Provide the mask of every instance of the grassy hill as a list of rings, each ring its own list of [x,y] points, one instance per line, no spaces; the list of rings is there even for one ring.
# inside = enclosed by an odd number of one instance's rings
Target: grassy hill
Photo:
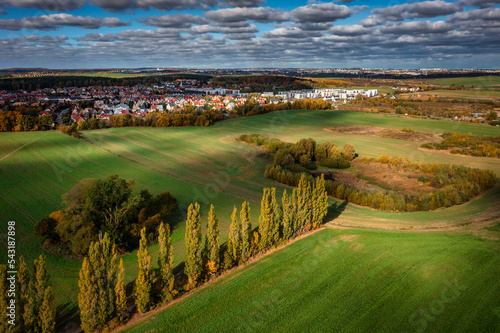
[[[136,190],[148,189],[154,194],[169,190],[179,201],[182,208],[197,200],[202,206],[202,217],[205,221],[209,204],[214,203],[221,226],[221,241],[225,241],[233,206],[241,207],[243,200],[250,200],[253,225],[257,224],[262,187],[275,186],[280,194],[284,187],[263,177],[264,167],[269,162],[257,156],[261,152],[258,148],[234,141],[235,136],[246,133],[259,133],[291,142],[310,136],[319,142],[332,141],[340,145],[351,143],[362,156],[376,157],[383,154],[396,155],[426,162],[458,163],[475,167],[492,169],[500,176],[500,159],[454,156],[432,151],[418,150],[419,143],[352,134],[332,132],[323,129],[345,125],[371,125],[390,128],[410,128],[420,132],[437,133],[448,131],[498,136],[500,129],[491,126],[340,111],[287,111],[221,122],[212,127],[166,128],[126,128],[84,132],[85,142],[54,132],[0,133],[0,215],[2,221],[16,220],[18,253],[27,257],[30,262],[41,253],[40,240],[33,234],[36,221],[61,207],[61,195],[67,192],[79,181],[86,178],[101,178],[116,174],[123,178],[136,180]],[[413,228],[454,225],[463,220],[472,221],[486,212],[484,219],[494,218],[500,192],[496,189],[485,194],[482,198],[463,205],[433,212],[404,214],[395,214],[349,205],[335,221],[339,224],[397,228]],[[78,290],[77,283],[80,261],[48,254],[48,265],[55,291],[56,300],[62,316],[74,314]],[[184,229],[183,218],[180,214],[173,222],[176,226],[173,236],[177,263],[184,259]],[[127,282],[133,281],[136,274],[136,255],[132,253],[124,256]],[[1,223],[0,234],[5,235],[6,224]],[[151,250],[154,255],[157,249],[154,245]],[[5,263],[4,250],[0,258]],[[5,236],[1,236],[0,240],[5,244]]]
[[[500,283],[496,277],[500,274],[500,262],[498,242],[481,239],[470,235],[456,235],[444,233],[418,233],[379,231],[325,229],[298,241],[221,279],[160,312],[156,311],[129,328],[125,332],[371,332],[494,332],[500,328]]]

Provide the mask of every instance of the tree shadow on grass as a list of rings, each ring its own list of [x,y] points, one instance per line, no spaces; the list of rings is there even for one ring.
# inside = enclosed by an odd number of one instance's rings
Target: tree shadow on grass
[[[335,219],[342,214],[342,213],[345,209],[348,203],[347,201],[342,201],[344,202],[336,202],[328,207],[328,211],[325,219],[326,223],[331,221]]]

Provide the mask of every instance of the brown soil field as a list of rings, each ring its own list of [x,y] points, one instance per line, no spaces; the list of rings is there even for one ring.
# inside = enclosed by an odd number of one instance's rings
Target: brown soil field
[[[423,142],[440,142],[443,140],[439,135],[435,134],[424,133],[412,131],[405,131],[394,129],[389,129],[380,127],[370,126],[340,126],[340,127],[325,129],[327,130],[341,132],[346,133],[377,136],[387,138],[410,141]]]
[[[429,184],[425,184],[417,179],[422,175],[430,179],[432,175],[415,172],[406,172],[397,170],[390,166],[379,163],[365,163],[353,161],[350,166],[358,170],[355,172],[351,171],[319,169],[311,172],[315,177],[324,174],[326,179],[330,179],[343,184],[353,186],[359,189],[371,191],[378,191],[386,189],[390,189],[402,194],[419,194],[431,192],[434,188]]]

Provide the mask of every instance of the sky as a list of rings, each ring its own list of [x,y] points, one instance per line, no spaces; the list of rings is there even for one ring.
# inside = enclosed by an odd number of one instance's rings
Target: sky
[[[263,0],[0,0],[0,68],[29,67],[60,68],[136,68],[140,67],[239,68],[485,68],[500,69],[500,0],[416,1],[386,1],[350,0],[335,1]]]

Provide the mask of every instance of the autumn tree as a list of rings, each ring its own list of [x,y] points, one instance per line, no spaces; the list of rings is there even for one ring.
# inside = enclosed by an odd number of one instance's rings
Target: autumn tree
[[[188,278],[188,287],[195,287],[200,278],[202,273],[202,239],[200,217],[200,207],[198,203],[193,204],[188,207],[188,211],[186,225],[186,231],[185,235],[186,247],[185,268],[184,271]]]
[[[240,212],[241,226],[241,238],[242,244],[241,248],[242,248],[241,256],[243,261],[246,261],[251,255],[252,250],[251,247],[251,237],[252,227],[250,219],[250,207],[247,201],[243,201],[242,208]]]
[[[170,228],[168,224],[164,225],[165,224],[161,223],[158,229],[158,239],[160,247],[159,251],[158,262],[160,276],[161,298],[164,303],[174,298],[174,283],[175,281],[173,271],[173,263],[174,257],[173,248],[170,235]]]
[[[272,219],[272,208],[270,204],[270,189],[264,187],[263,192],[263,196],[261,202],[261,210],[259,218],[259,228],[258,226],[260,244],[259,245],[261,250],[265,250],[269,247],[271,243],[270,236],[270,231]]]
[[[152,271],[151,258],[148,251],[146,235],[146,228],[141,229],[141,237],[140,242],[139,249],[137,253],[139,270],[137,278],[135,282],[135,291],[134,295],[137,308],[138,312],[142,313],[148,311],[150,304],[151,300],[152,278]]]
[[[120,258],[120,263],[119,261],[117,276],[117,280],[115,288],[115,304],[116,314],[119,320],[124,320],[126,316],[127,306],[127,301],[125,285],[124,268],[123,259]]]
[[[283,214],[282,218],[283,230],[282,232],[284,241],[285,240],[289,240],[293,235],[293,209],[291,199],[288,195],[286,190],[285,190],[282,197],[282,208]]]
[[[35,260],[34,269],[34,278],[35,300],[35,306],[38,316],[38,320],[36,324],[38,330],[44,333],[53,332],[55,327],[55,308],[53,302],[52,288],[50,285],[50,277],[47,271],[46,262],[46,256],[40,255],[38,259]]]
[[[229,254],[232,259],[232,264],[240,262],[241,257],[241,244],[242,246],[241,237],[241,226],[237,216],[237,209],[238,208],[234,207],[233,212],[231,216],[231,222],[229,230],[229,237],[227,250]]]
[[[307,180],[304,173],[303,175],[302,173],[297,190],[297,228],[296,233],[301,233],[304,229],[311,221],[312,210],[311,193],[311,189],[310,184]]]
[[[96,330],[98,326],[97,314],[98,302],[97,293],[98,295],[98,289],[96,283],[96,279],[91,265],[88,259],[85,257],[80,271],[79,288],[78,300],[80,312],[81,326],[85,332],[92,332]]]
[[[219,227],[219,223],[215,213],[214,205],[210,205],[210,210],[208,215],[207,234],[205,242],[205,252],[207,260],[207,270],[208,274],[213,275],[219,270],[220,262]]]
[[[270,204],[272,213],[270,225],[270,240],[272,245],[278,244],[280,237],[281,230],[282,214],[281,209],[277,202],[276,197],[276,189],[271,187],[270,196]]]
[[[313,192],[313,217],[312,219],[313,227],[316,228],[320,226],[327,214],[328,210],[328,196],[326,191],[325,184],[324,176],[322,173],[321,176],[316,178],[315,186]]]

